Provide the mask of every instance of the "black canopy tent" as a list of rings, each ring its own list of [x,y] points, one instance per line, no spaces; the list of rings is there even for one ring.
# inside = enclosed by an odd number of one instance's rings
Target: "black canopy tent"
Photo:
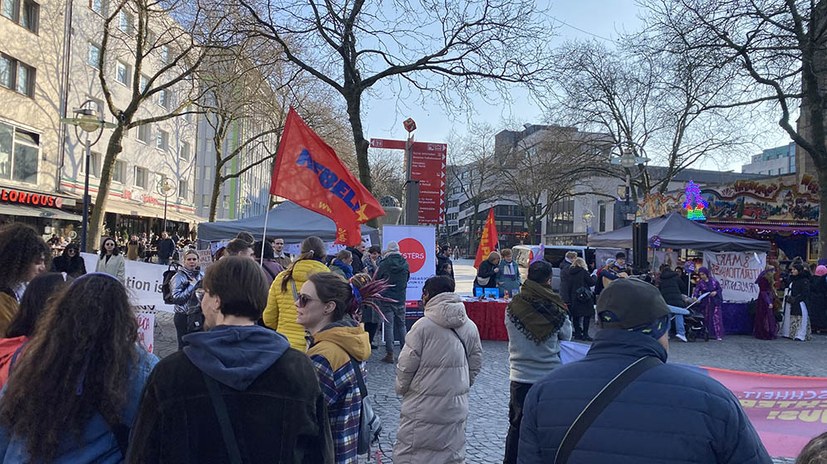
[[[308,236],[317,236],[328,242],[334,241],[336,237],[336,226],[334,221],[322,215],[302,207],[287,200],[271,209],[267,221],[266,237],[270,239],[277,238],[285,239],[285,243],[298,243]],[[222,221],[203,223],[198,226],[198,239],[208,241],[219,241],[233,238],[241,231],[251,232],[257,239],[261,237],[264,230],[265,215],[261,215],[234,221]],[[380,243],[377,229],[362,224],[361,229],[362,235],[371,235],[371,243]]]
[[[648,221],[648,241],[650,248],[692,249],[697,250],[722,251],[769,251],[772,245],[768,242],[736,236],[714,231],[700,223],[687,219],[677,212],[674,212]],[[632,248],[632,225],[609,232],[593,234],[588,237],[588,246],[596,248]]]

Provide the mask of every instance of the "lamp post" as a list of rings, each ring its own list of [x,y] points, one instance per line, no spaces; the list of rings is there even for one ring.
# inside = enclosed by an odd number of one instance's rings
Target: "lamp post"
[[[619,164],[626,172],[626,180],[624,214],[624,223],[633,221],[632,260],[635,273],[641,274],[649,271],[648,256],[648,223],[641,220],[637,215],[637,204],[630,206],[631,187],[631,170],[637,166],[645,164],[650,160],[644,156],[636,156],[636,153],[645,154],[643,147],[631,141],[616,145],[620,152],[619,156],[610,160],[614,164]]]
[[[84,253],[87,249],[90,201],[89,188],[91,146],[97,143],[101,138],[104,128],[113,128],[116,124],[108,123],[100,119],[95,108],[97,105],[94,100],[87,100],[78,108],[74,110],[75,118],[61,118],[60,122],[74,126],[75,134],[79,142],[82,141],[80,131],[85,132],[85,158],[84,162],[85,168],[84,190],[82,220],[81,242],[80,248]],[[92,136],[96,133],[93,141]]]
[[[168,198],[174,194],[177,188],[173,179],[170,178],[165,175],[163,175],[157,186],[157,190],[159,194],[164,198],[164,206],[163,227],[162,231],[167,231],[167,218]]]
[[[405,147],[406,174],[405,195],[405,225],[418,225],[419,196],[419,182],[412,178],[412,155],[413,133],[416,129],[416,123],[411,117],[402,122],[408,134]]]

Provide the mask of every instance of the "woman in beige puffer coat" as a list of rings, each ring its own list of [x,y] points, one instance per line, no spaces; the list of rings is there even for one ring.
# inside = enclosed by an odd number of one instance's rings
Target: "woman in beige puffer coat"
[[[454,293],[455,282],[447,276],[436,276],[427,280],[423,289],[424,317],[416,322],[406,336],[405,345],[398,359],[396,392],[403,396],[399,429],[393,453],[394,464],[437,463],[465,463],[465,426],[468,414],[468,394],[482,363],[482,349],[477,327],[467,316],[460,296]]]

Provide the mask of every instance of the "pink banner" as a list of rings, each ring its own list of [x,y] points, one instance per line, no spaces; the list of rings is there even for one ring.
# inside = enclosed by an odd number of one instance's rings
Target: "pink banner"
[[[723,384],[735,394],[761,438],[770,455],[778,457],[796,457],[811,438],[827,430],[827,378],[786,376],[754,373],[704,367],[710,376]]]

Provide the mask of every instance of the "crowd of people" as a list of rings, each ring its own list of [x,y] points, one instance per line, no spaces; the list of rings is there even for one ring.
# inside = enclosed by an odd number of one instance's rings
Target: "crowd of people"
[[[469,393],[483,365],[483,350],[478,331],[456,290],[449,247],[440,247],[436,273],[424,283],[421,298],[425,314],[406,331],[405,296],[410,270],[396,243],[349,247],[330,257],[320,237],[305,237],[296,257],[285,254],[283,239],[257,241],[244,232],[224,246],[215,262],[202,271],[196,251],[180,253],[181,265],[169,282],[179,351],[160,360],[137,343],[137,324],[122,277],[123,256],[115,239],[103,239],[96,272],[87,273],[77,264],[77,249],[51,261],[50,246],[29,226],[13,224],[0,229],[0,357],[0,454],[5,462],[255,463],[260,462],[357,463],[371,429],[365,362],[376,348],[377,325],[384,324],[384,361],[396,364],[395,390],[402,400],[392,460],[398,463],[464,463]],[[566,257],[559,294],[552,290],[553,267],[542,259],[530,265],[524,281],[509,249],[490,255],[475,284],[512,295],[504,316],[508,337],[510,396],[504,463],[579,462],[713,462],[770,463],[770,458],[735,397],[718,382],[697,372],[667,364],[671,311],[667,303],[690,298],[673,269],[662,269],[656,286],[629,275],[622,255],[592,276],[584,260],[575,253]],[[560,360],[560,342],[574,338],[590,341],[590,321],[595,313],[601,327],[585,360],[563,366]],[[695,290],[709,295],[711,321],[715,310],[715,277],[701,267]],[[803,270],[792,265],[789,294],[799,296]],[[805,452],[818,456],[820,439]],[[674,403],[674,391],[681,389],[681,405]],[[75,271],[44,272],[57,266]],[[791,319],[791,332],[801,328]]]

